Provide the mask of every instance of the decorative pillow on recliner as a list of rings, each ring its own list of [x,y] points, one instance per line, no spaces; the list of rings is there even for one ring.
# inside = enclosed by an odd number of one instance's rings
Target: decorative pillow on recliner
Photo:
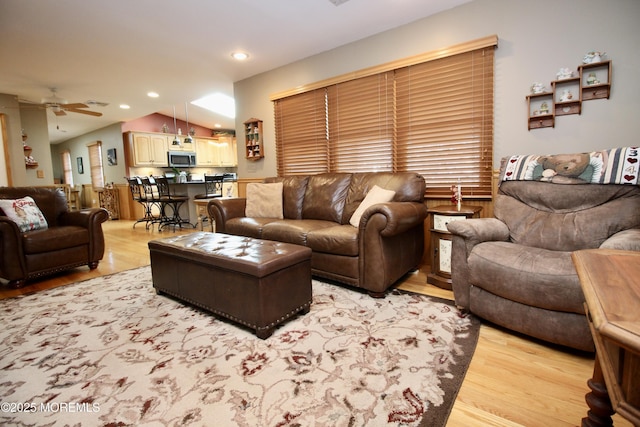
[[[16,223],[21,231],[24,232],[48,228],[48,224],[43,214],[36,204],[32,197],[28,196],[20,199],[0,199],[0,207],[6,216]]]
[[[352,216],[349,221],[351,225],[358,228],[361,217],[366,210],[366,209],[375,204],[388,202],[392,201],[396,193],[395,191],[389,190],[384,189],[374,184],[373,188],[369,191]]]
[[[277,183],[251,183],[247,185],[246,192],[246,199],[245,216],[251,218],[274,218],[283,219],[283,182]]]

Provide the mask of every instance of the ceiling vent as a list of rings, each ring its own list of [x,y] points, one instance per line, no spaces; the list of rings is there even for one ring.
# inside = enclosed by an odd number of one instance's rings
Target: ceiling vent
[[[348,1],[349,0],[328,0],[336,6],[338,6]]]

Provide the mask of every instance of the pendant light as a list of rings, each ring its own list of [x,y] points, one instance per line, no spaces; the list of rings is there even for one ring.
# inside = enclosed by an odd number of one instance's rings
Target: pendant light
[[[190,131],[188,117],[188,113],[187,102],[185,102],[185,111],[186,119],[187,135],[185,138],[184,143],[193,143],[193,140]]]
[[[177,123],[176,119],[175,106],[173,106],[174,124],[174,131],[175,135],[172,145],[177,146],[178,146],[181,144],[178,136],[177,129]]]

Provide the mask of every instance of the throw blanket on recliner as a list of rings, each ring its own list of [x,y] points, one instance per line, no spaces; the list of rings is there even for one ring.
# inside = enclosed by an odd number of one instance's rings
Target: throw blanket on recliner
[[[546,155],[517,155],[508,157],[506,166],[502,168],[503,172],[500,181],[519,180],[530,180],[550,182],[564,184],[582,184],[586,183],[607,184],[627,184],[638,185],[638,181],[640,157],[638,147],[624,147],[585,153]]]

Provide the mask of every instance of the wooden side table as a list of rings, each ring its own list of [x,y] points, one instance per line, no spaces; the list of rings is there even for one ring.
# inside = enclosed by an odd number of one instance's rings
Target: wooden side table
[[[462,205],[459,211],[456,205],[442,205],[427,209],[430,216],[430,257],[431,271],[427,276],[427,283],[431,284],[444,289],[452,290],[451,277],[451,235],[447,229],[446,224],[452,221],[478,217],[483,207]]]
[[[590,409],[587,417],[582,420],[582,427],[605,426],[612,426],[611,415],[615,412],[635,425],[640,425],[640,252],[598,249],[573,252],[572,257],[579,277],[586,301],[585,307],[596,348],[596,355],[593,378],[587,382],[591,391],[586,396],[586,401]]]

